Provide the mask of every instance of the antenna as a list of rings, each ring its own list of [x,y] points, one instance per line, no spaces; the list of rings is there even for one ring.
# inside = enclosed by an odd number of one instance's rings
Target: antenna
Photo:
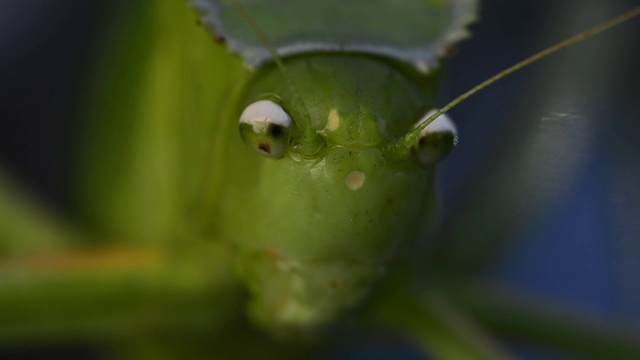
[[[393,154],[402,156],[410,150],[417,140],[421,131],[423,130],[438,117],[483,89],[513,73],[552,54],[604,31],[610,28],[640,15],[640,7],[636,7],[619,16],[587,30],[548,48],[502,71],[481,83],[464,93],[436,112],[412,131],[390,144],[387,150]]]
[[[314,131],[307,106],[297,89],[282,60],[275,50],[268,38],[242,4],[237,0],[230,0],[229,3],[244,20],[258,38],[258,39],[268,51],[285,79],[287,85],[292,91],[295,103],[300,106],[303,117],[303,121],[301,122],[294,119],[297,125],[303,128],[304,132],[296,148],[305,156],[314,156],[324,146],[324,142],[320,136]]]

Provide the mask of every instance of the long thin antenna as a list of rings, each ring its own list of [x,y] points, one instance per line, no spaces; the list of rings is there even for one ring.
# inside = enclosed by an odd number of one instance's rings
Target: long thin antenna
[[[258,38],[258,39],[270,54],[286,81],[293,94],[294,102],[300,107],[303,118],[303,123],[296,121],[297,124],[305,130],[300,141],[304,153],[311,155],[315,154],[322,145],[319,137],[313,128],[307,106],[297,89],[282,60],[275,50],[268,38],[242,4],[237,0],[230,0],[229,3],[247,24]]]
[[[438,117],[483,89],[503,78],[541,59],[610,28],[640,15],[640,7],[637,7],[621,15],[563,41],[540,52],[506,69],[488,79],[461,95],[439,110],[422,123],[411,132],[391,144],[390,150],[404,152],[412,147],[418,139],[420,132],[424,129]]]

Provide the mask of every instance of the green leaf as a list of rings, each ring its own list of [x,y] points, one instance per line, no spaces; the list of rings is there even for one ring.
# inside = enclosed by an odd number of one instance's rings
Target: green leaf
[[[438,58],[450,45],[469,36],[465,28],[477,18],[477,2],[473,0],[392,0],[342,1],[333,0],[307,1],[288,0],[280,1],[248,0],[238,1],[192,0],[195,7],[201,11],[203,23],[216,34],[218,38],[226,42],[230,50],[240,54],[250,66],[257,67],[271,60],[271,56],[238,10],[238,3],[255,22],[262,33],[271,43],[281,57],[313,52],[340,52],[363,53],[387,57],[410,64],[423,72],[438,65]]]
[[[222,109],[232,98],[231,88],[241,81],[244,72],[240,62],[215,43],[204,29],[196,25],[196,14],[181,1],[157,2],[145,1],[120,7],[112,30],[106,35],[101,53],[102,63],[97,64],[93,88],[88,91],[86,127],[82,135],[77,184],[77,192],[80,210],[90,223],[102,231],[134,241],[158,244],[184,234],[184,230],[207,216],[199,213],[210,199],[207,194],[215,189],[211,177],[218,162],[214,159],[213,148],[220,145],[218,128],[222,126]]]

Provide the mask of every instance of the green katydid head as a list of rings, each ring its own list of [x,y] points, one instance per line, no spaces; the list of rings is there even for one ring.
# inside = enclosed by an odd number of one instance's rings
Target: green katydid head
[[[425,130],[408,157],[390,156],[386,151],[396,140],[414,129],[432,107],[436,77],[421,77],[379,58],[339,54],[318,54],[285,60],[287,74],[295,80],[295,90],[288,86],[283,73],[274,66],[261,69],[246,86],[233,117],[241,131],[231,131],[228,152],[229,162],[225,169],[225,192],[220,200],[222,232],[238,248],[238,271],[252,293],[250,313],[259,324],[279,334],[287,334],[318,328],[336,319],[342,312],[362,299],[398,249],[415,238],[433,203],[432,184],[435,162],[451,149],[455,140],[454,129],[447,118]],[[297,120],[308,115],[308,125],[323,147],[312,155],[300,150],[299,145],[309,132],[305,122]],[[297,91],[306,105],[301,108],[292,91]]]
[[[270,52],[275,64],[264,66],[249,81],[230,121],[237,119],[241,137],[232,133],[227,152],[229,160],[224,169],[219,217],[221,231],[238,249],[238,273],[252,294],[249,312],[254,321],[274,334],[285,337],[312,333],[337,319],[345,311],[363,299],[399,248],[415,239],[433,204],[432,187],[434,164],[449,152],[455,142],[455,128],[445,116],[428,129],[421,129],[416,144],[401,152],[390,151],[397,140],[414,131],[433,109],[437,76],[387,57],[338,52],[301,55],[280,59],[267,39],[238,2],[233,4]]]

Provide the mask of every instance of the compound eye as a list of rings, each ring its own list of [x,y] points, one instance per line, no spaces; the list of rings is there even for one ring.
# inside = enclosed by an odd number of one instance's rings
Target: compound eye
[[[425,165],[433,165],[446,157],[451,152],[453,148],[458,142],[457,131],[454,123],[446,114],[442,114],[437,118],[423,130],[421,132],[418,141],[416,142],[415,149],[419,162]],[[416,127],[438,111],[434,109],[428,112],[422,118],[416,125]]]
[[[275,158],[283,156],[287,149],[289,141],[289,136],[292,122],[290,116],[285,112],[281,106],[274,102],[269,100],[262,100],[253,103],[247,106],[240,116],[239,123],[239,128],[242,138],[247,145],[260,154],[268,157]]]

